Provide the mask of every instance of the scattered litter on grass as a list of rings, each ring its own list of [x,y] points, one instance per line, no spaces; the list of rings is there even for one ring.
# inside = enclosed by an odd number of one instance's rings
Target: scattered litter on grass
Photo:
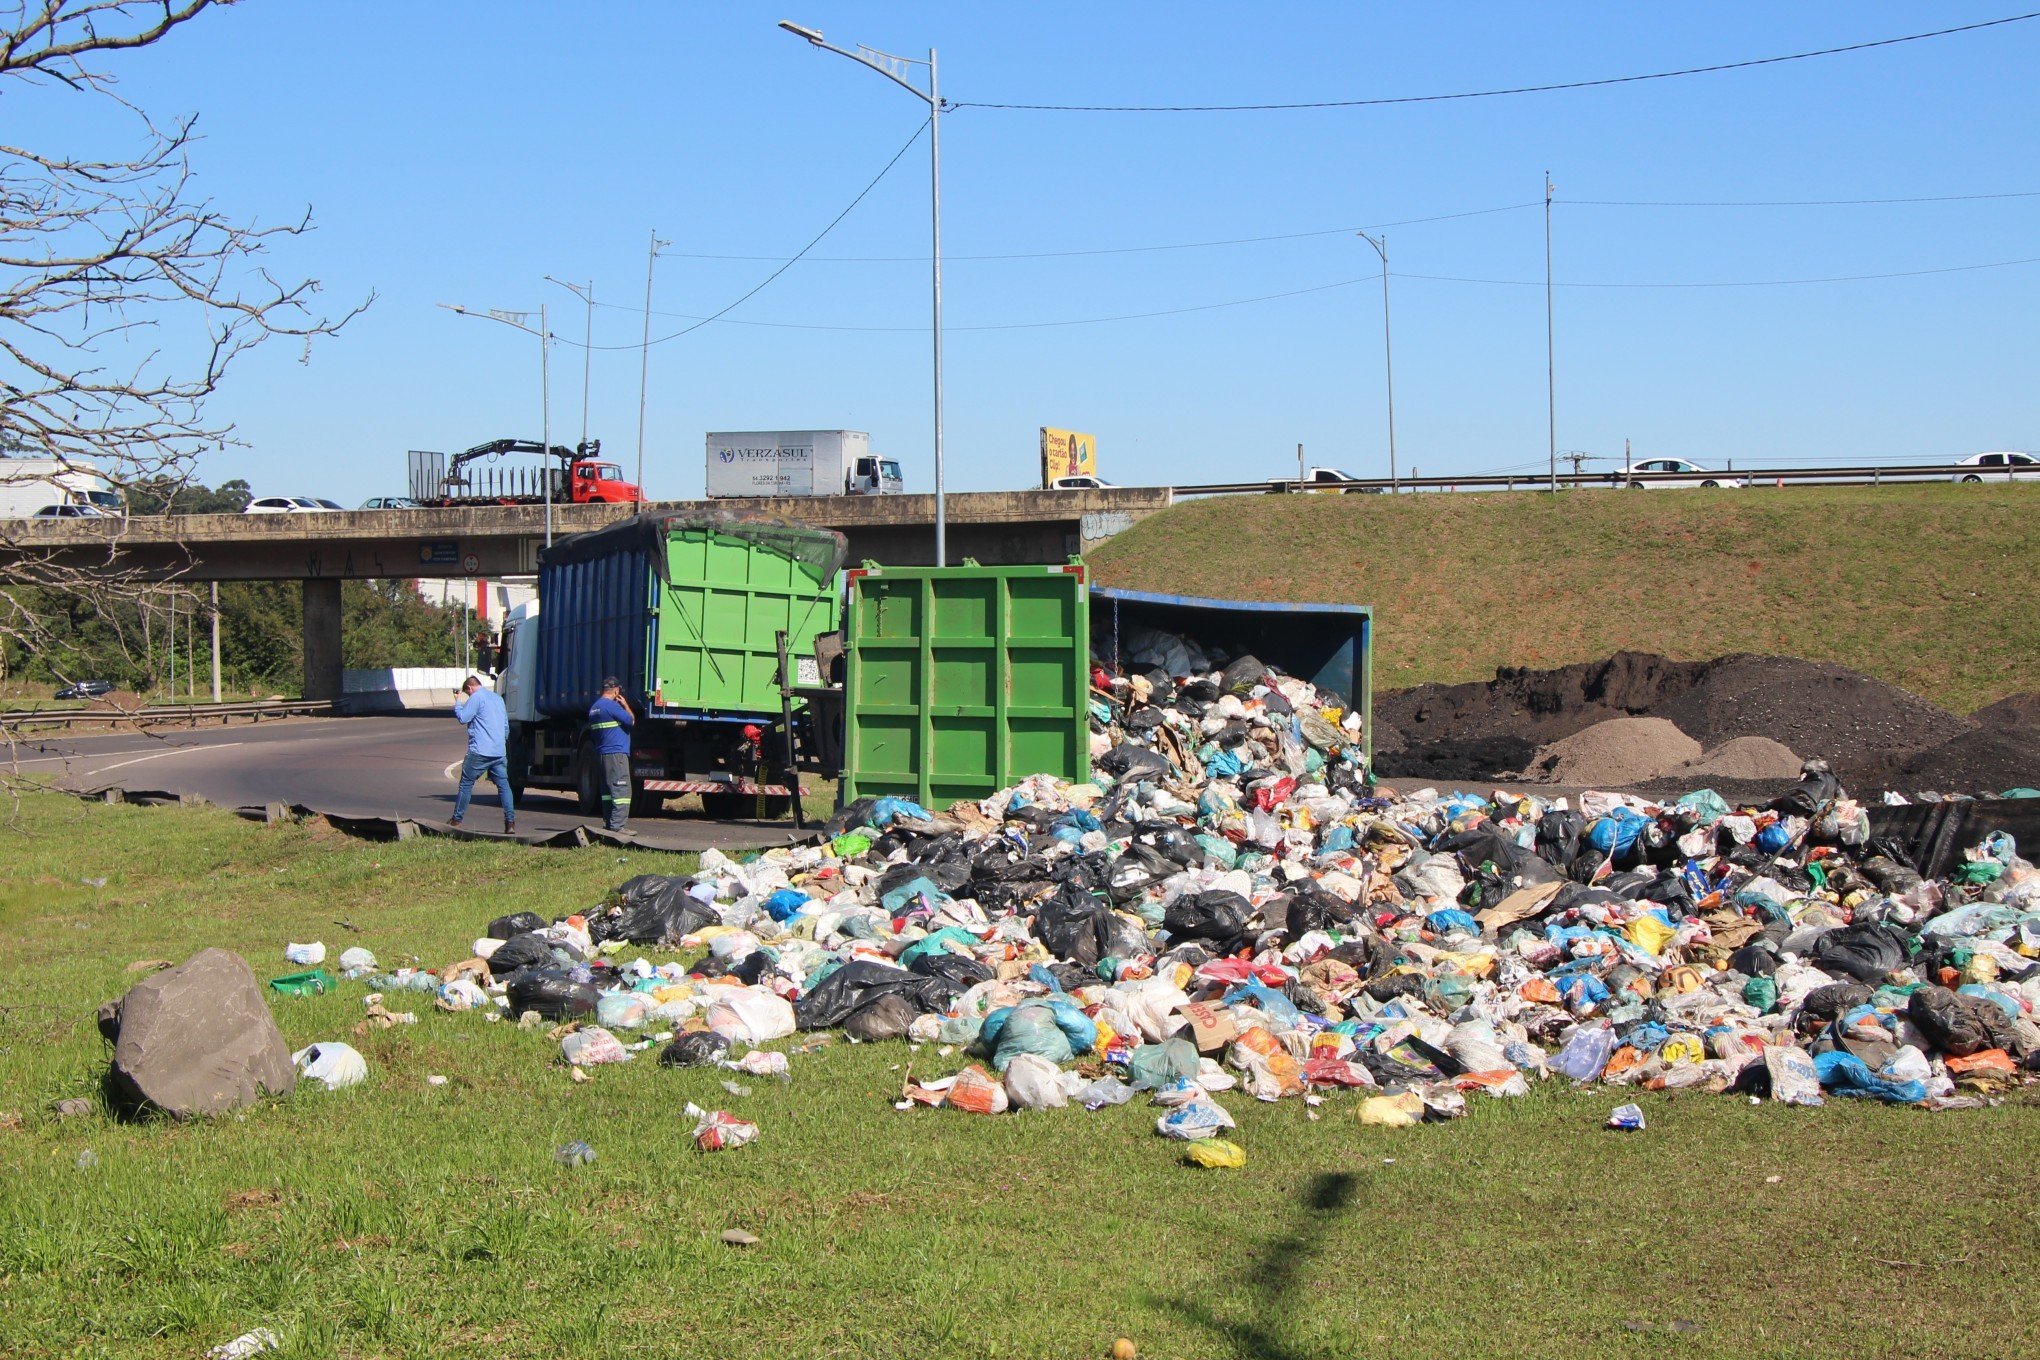
[[[96,1168],[100,1163],[100,1159],[94,1150],[88,1148],[80,1151],[75,1158],[74,1164],[77,1170],[88,1170]]]
[[[591,1164],[597,1160],[597,1153],[587,1142],[575,1141],[556,1148],[554,1155],[555,1161],[564,1166],[576,1167]]]
[[[306,944],[290,943],[285,947],[284,956],[286,961],[303,967],[312,967],[324,962],[326,955],[326,947],[321,941]]]
[[[724,1230],[720,1236],[720,1240],[727,1245],[742,1248],[758,1245],[761,1239],[745,1230],[734,1228]]]
[[[327,1041],[309,1046],[292,1054],[291,1061],[303,1079],[321,1082],[329,1090],[337,1091],[360,1084],[367,1077],[367,1065],[362,1055],[350,1045],[336,1041]]]
[[[245,1360],[250,1357],[282,1349],[282,1343],[276,1332],[267,1328],[256,1328],[206,1351],[207,1360]]]
[[[1623,1131],[1643,1131],[1646,1126],[1643,1112],[1639,1106],[1632,1103],[1616,1107],[1611,1113],[1607,1121],[1607,1128]]]
[[[1094,673],[1090,782],[1035,778],[935,813],[903,797],[859,798],[832,818],[820,842],[737,859],[709,850],[692,876],[636,875],[587,910],[499,917],[456,965],[363,975],[367,986],[458,1000],[445,1024],[506,1013],[558,1044],[574,1080],[657,1042],[660,1065],[790,1079],[790,1061],[834,1041],[906,1043],[895,1109],[941,1108],[984,1116],[1152,1101],[1157,1133],[1197,1144],[1236,1126],[1221,1096],[1342,1115],[1326,1127],[1411,1127],[1464,1116],[1470,1100],[1514,1098],[1544,1079],[1652,1091],[1703,1090],[1810,1107],[1839,1096],[1936,1109],[1974,1108],[2033,1078],[2040,1045],[2040,874],[2002,831],[1929,880],[1905,843],[1871,837],[1869,814],[1820,760],[1760,798],[1693,788],[1662,801],[1593,791],[1568,801],[1503,790],[1386,792],[1369,781],[1363,720],[1330,693],[1239,656],[1213,671]],[[689,1105],[702,1148],[741,1147],[757,1126]],[[639,950],[671,950],[687,961],[652,964]],[[1181,638],[1143,644],[1190,656]]]

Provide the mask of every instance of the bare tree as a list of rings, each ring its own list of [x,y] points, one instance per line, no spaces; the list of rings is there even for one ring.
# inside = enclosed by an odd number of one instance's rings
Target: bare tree
[[[273,248],[312,230],[309,211],[276,225],[233,215],[196,190],[190,158],[197,141],[195,114],[160,122],[120,95],[112,68],[128,53],[163,41],[207,11],[234,0],[0,0],[0,108],[20,100],[95,101],[132,122],[131,138],[116,154],[76,147],[36,148],[0,143],[0,449],[98,470],[117,483],[185,480],[200,452],[236,442],[232,424],[209,417],[207,405],[239,355],[280,336],[303,343],[334,332],[367,305],[367,300],[334,319],[317,309],[318,281],[280,278],[267,264]],[[0,545],[14,550],[0,594],[0,636],[41,654],[61,644],[48,619],[48,591],[80,594],[109,609],[136,598],[141,583],[116,568],[118,530],[104,561],[85,566],[29,551],[17,525],[0,521]]]

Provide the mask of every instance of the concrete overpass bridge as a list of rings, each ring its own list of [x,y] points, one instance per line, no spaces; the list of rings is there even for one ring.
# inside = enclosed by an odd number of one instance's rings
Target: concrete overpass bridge
[[[0,583],[17,578],[20,564],[36,560],[155,581],[297,580],[303,583],[305,698],[338,698],[341,684],[341,585],[342,580],[464,576],[488,578],[533,574],[546,537],[544,506],[480,506],[457,508],[277,515],[186,515],[115,520],[67,519],[0,521]],[[947,496],[948,554],[952,563],[970,557],[987,564],[1056,562],[1087,550],[1172,501],[1168,488],[1110,488],[1093,491],[966,492]],[[850,559],[908,566],[933,562],[934,497],[928,495],[877,497],[757,498],[622,505],[554,505],[552,512],[555,538],[605,526],[640,510],[678,514],[720,511],[769,516],[841,531],[849,541]]]

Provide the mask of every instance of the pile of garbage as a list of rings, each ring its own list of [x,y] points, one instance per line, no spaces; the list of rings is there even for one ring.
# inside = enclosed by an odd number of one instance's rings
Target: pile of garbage
[[[498,919],[455,974],[377,975],[373,986],[433,988],[442,1009],[499,1009],[553,1035],[577,1069],[662,1048],[660,1062],[784,1075],[786,1054],[760,1048],[805,1030],[921,1045],[896,1103],[979,1112],[1152,1101],[1161,1134],[1197,1141],[1200,1164],[1237,1165],[1221,1093],[1306,1102],[1314,1119],[1334,1092],[1350,1092],[1360,1121],[1394,1126],[1461,1115],[1470,1095],[1514,1097],[1539,1080],[1730,1092],[1813,1106],[1834,1095],[1945,1109],[1982,1104],[2040,1071],[2040,875],[2002,832],[1977,845],[1943,881],[1923,879],[1901,845],[1872,840],[1868,815],[1819,760],[1771,800],[1737,807],[1705,788],[1661,804],[1610,792],[1554,801],[1517,793],[1382,792],[1366,776],[1357,717],[1326,696],[1247,657],[1206,675],[1094,675],[1093,780],[1072,784],[1045,777],[937,813],[899,797],[858,800],[831,821],[827,843],[769,851],[740,863],[711,850],[693,876],[631,878],[601,908],[549,923],[531,914]],[[735,1145],[757,1134],[700,1111],[702,1146]],[[633,952],[651,946],[696,956],[655,966]]]

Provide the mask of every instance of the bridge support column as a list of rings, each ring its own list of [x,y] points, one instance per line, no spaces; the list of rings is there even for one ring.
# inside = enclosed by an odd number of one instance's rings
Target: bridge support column
[[[342,687],[342,582],[334,578],[304,579],[302,595],[304,680],[303,697],[308,700],[339,700]]]

